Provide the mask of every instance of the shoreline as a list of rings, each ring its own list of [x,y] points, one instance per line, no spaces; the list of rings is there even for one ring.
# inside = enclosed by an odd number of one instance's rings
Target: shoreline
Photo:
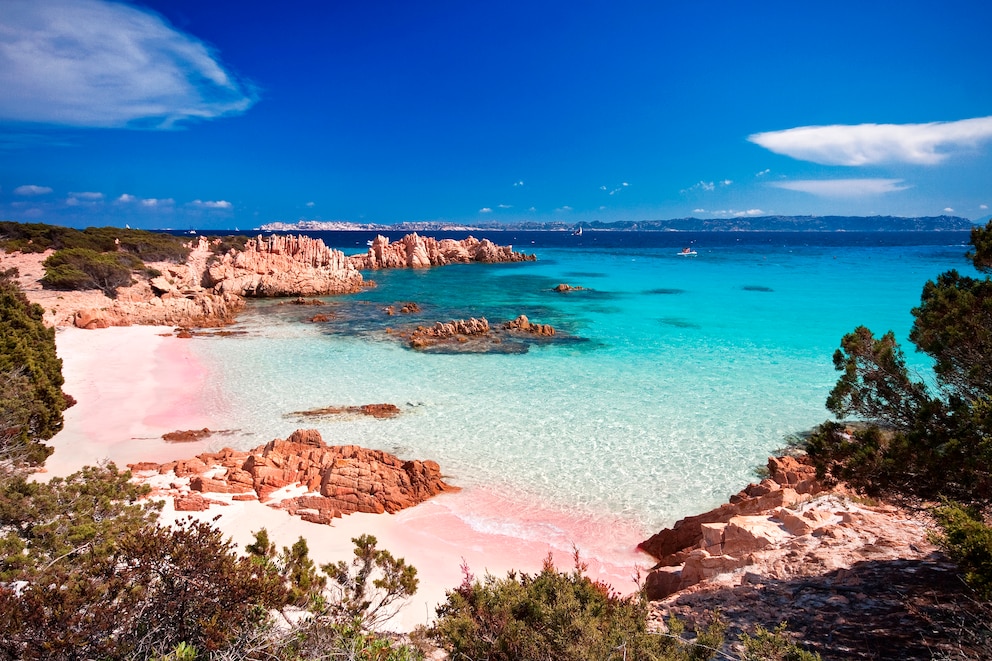
[[[218,493],[209,497],[230,503],[194,513],[176,512],[168,498],[160,519],[164,525],[190,515],[213,523],[242,550],[264,526],[277,547],[291,546],[301,536],[307,539],[312,558],[318,565],[352,558],[352,538],[366,533],[374,535],[382,547],[417,568],[421,588],[386,627],[407,631],[434,619],[434,607],[445,600],[445,592],[460,585],[465,564],[476,578],[505,576],[509,570],[536,573],[550,552],[560,570],[572,570],[576,549],[590,577],[605,581],[624,594],[636,590],[635,577],[654,562],[635,548],[645,532],[621,521],[612,526],[585,514],[564,514],[541,507],[539,503],[509,502],[476,486],[454,493],[440,495],[395,514],[351,514],[335,520],[331,526],[310,523],[258,502],[236,502]],[[210,376],[186,343],[195,341],[175,338],[172,327],[129,326],[92,330],[59,328],[56,335],[57,354],[63,361],[64,391],[76,398],[77,404],[65,412],[65,427],[49,443],[55,449],[36,479],[69,475],[85,466],[111,460],[120,468],[143,461],[163,462],[188,458],[210,449],[212,438],[190,443],[167,443],[160,436],[172,431],[215,427],[200,399]]]

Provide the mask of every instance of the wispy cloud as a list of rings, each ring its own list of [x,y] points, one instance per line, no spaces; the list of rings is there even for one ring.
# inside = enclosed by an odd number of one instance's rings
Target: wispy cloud
[[[218,209],[227,210],[232,208],[233,206],[231,202],[225,200],[211,201],[205,201],[197,199],[190,203],[194,206],[210,209]],[[311,202],[308,206],[312,206]]]
[[[771,170],[767,168],[757,173],[754,175],[757,177],[762,177],[770,173],[772,171]]]
[[[706,211],[705,209],[701,208],[696,208],[695,210],[694,208],[692,213],[705,213]]]
[[[752,217],[765,215],[767,213],[761,209],[753,208],[754,209],[740,210],[729,209],[723,210],[716,210],[711,212],[712,216],[735,217]],[[701,213],[705,211],[701,209],[697,209],[693,213]]]
[[[66,206],[77,206],[82,205],[91,206],[102,202],[104,198],[104,194],[100,192],[70,192],[69,196],[65,201]]]
[[[52,188],[46,186],[32,185],[21,185],[14,189],[14,194],[22,196],[34,196],[48,194],[53,192]]]
[[[165,129],[183,120],[212,118],[245,112],[256,101],[252,90],[225,70],[209,47],[194,37],[176,30],[157,14],[125,4],[103,0],[4,0],[0,21],[0,94],[0,119],[51,124],[94,127],[144,126]]]
[[[781,181],[771,183],[772,186],[784,189],[802,192],[824,197],[859,197],[884,194],[905,190],[911,187],[904,184],[902,179],[868,178],[861,179],[807,180]]]
[[[714,191],[718,187],[724,187],[732,185],[733,181],[729,179],[725,179],[716,182],[712,181],[700,181],[693,185],[680,191],[683,194],[691,193],[697,191],[710,192]]]
[[[492,208],[488,207],[484,207],[479,210],[479,213],[492,213]]]
[[[945,207],[943,210],[943,212],[948,213],[953,213],[954,211],[954,209],[950,207]]]
[[[174,204],[174,199],[170,198],[161,199],[153,198],[147,198],[140,201],[141,205],[145,207],[157,207],[170,206]]]
[[[136,196],[129,194],[125,193],[116,198],[116,202],[121,203],[129,203],[137,201]]]
[[[513,205],[504,204],[501,204],[497,205],[497,208],[502,209],[508,209],[512,208]]]
[[[563,206],[555,209],[555,213],[571,212],[574,208],[568,205],[563,205]]]
[[[613,188],[609,188],[605,185],[600,186],[600,190],[607,192],[611,196],[615,195],[631,185],[627,182],[622,182],[621,184]]]
[[[827,165],[862,166],[889,163],[902,163],[926,165],[935,165],[960,152],[975,149],[981,144],[992,139],[992,116],[957,121],[916,124],[875,124],[810,126],[753,134],[747,139],[773,152],[801,160]]]
[[[313,208],[315,205],[316,204],[312,201],[308,201],[310,202],[307,202],[305,206],[306,206],[309,208]]]
[[[982,210],[986,210],[989,208],[987,204],[982,204],[978,207]]]
[[[519,180],[513,183],[514,188],[515,187],[520,187],[524,186],[524,182],[523,180]]]

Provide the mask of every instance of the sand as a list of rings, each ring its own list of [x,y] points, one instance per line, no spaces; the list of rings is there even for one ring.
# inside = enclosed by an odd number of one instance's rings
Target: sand
[[[352,538],[365,533],[375,535],[380,546],[418,568],[419,590],[387,627],[402,632],[431,621],[446,592],[461,583],[463,563],[480,579],[488,573],[502,578],[511,569],[535,573],[550,551],[560,569],[572,569],[572,548],[597,550],[594,555],[585,555],[590,575],[608,582],[623,593],[634,590],[634,573],[652,563],[649,557],[633,551],[642,531],[620,524],[607,526],[582,515],[569,516],[547,510],[534,503],[509,503],[477,488],[440,496],[394,515],[355,514],[338,519],[332,526],[312,524],[257,502],[233,502],[193,515],[208,521],[216,517],[216,525],[240,547],[252,541],[254,532],[264,527],[279,547],[292,545],[300,536],[306,537],[313,559],[319,564],[352,558]],[[83,466],[111,460],[120,467],[142,461],[163,462],[192,456],[206,450],[209,440],[178,444],[165,442],[160,436],[171,431],[214,427],[199,402],[207,374],[188,348],[194,339],[177,339],[170,328],[134,327],[95,330],[59,329],[56,338],[58,352],[63,361],[64,389],[79,402],[65,413],[65,428],[51,440],[55,450],[39,479],[72,473]],[[190,514],[176,513],[168,502],[161,518],[165,523]],[[524,538],[519,531],[541,529],[540,539]]]

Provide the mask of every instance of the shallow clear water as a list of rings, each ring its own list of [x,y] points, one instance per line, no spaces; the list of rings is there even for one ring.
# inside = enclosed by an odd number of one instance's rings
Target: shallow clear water
[[[923,282],[952,267],[966,272],[964,234],[849,235],[613,233],[579,237],[558,233],[498,235],[493,239],[538,255],[537,262],[505,265],[463,265],[417,271],[399,270],[368,274],[379,286],[353,296],[328,298],[322,309],[263,301],[253,304],[235,327],[247,334],[192,343],[213,377],[206,402],[219,422],[235,432],[221,443],[248,448],[304,427],[318,428],[328,442],[385,449],[404,457],[437,460],[452,483],[469,488],[480,485],[517,502],[530,502],[566,512],[632,521],[649,534],[685,515],[714,506],[754,478],[754,470],[793,433],[804,431],[830,417],[823,404],[836,378],[830,359],[842,335],[861,323],[880,333],[892,329],[904,344]],[[554,326],[568,341],[531,345],[525,354],[428,355],[409,350],[385,329],[481,315],[495,324],[520,315]],[[403,414],[388,420],[354,417],[303,419],[290,413],[321,407],[393,402]],[[351,253],[363,251],[366,235],[325,234],[325,240]],[[388,317],[383,306],[416,300],[422,313]],[[550,290],[561,281],[589,289],[561,294]],[[678,257],[678,248],[692,244],[698,256]],[[927,361],[908,350],[909,360],[923,371]],[[330,323],[308,322],[318,312],[332,315]],[[541,535],[539,527],[514,534]]]

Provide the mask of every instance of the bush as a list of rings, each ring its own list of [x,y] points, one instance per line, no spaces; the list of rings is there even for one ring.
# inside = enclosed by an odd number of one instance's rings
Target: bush
[[[665,636],[647,632],[647,604],[640,596],[620,597],[611,588],[584,575],[585,567],[576,560],[576,569],[570,573],[558,572],[549,554],[541,571],[534,575],[510,572],[504,580],[488,576],[480,583],[465,570],[465,579],[461,586],[447,594],[447,601],[437,608],[438,617],[431,634],[453,659],[486,659],[490,661],[520,661],[554,659],[563,661],[621,659],[709,659],[717,652],[723,641],[722,623],[716,623],[693,643],[684,642],[677,636]]]
[[[948,502],[933,511],[941,529],[940,533],[932,535],[933,542],[942,547],[964,572],[965,581],[984,599],[992,598],[992,528],[984,523],[978,511]]]
[[[42,308],[29,302],[12,279],[13,272],[0,273],[0,465],[25,463],[35,465],[42,463],[52,451],[41,443],[53,436],[63,427],[62,411],[67,407],[67,400],[61,390],[64,381],[61,372],[61,361],[56,354],[54,329],[44,327]]]
[[[803,650],[788,638],[786,632],[786,623],[782,622],[774,631],[770,631],[759,625],[757,626],[753,637],[745,633],[740,637],[744,650],[740,661],[822,661],[818,653]]]
[[[56,250],[82,248],[99,252],[113,252],[122,251],[136,256],[145,261],[169,261],[177,263],[184,262],[188,255],[187,239],[165,233],[110,227],[78,229],[34,223],[17,223],[4,221],[0,223],[0,246],[10,251],[42,252],[48,249]]]
[[[46,288],[64,290],[99,289],[109,296],[115,296],[117,287],[128,286],[132,283],[131,272],[135,269],[140,269],[145,267],[139,258],[126,253],[102,253],[86,248],[70,248],[57,251],[44,261],[46,272],[41,284]]]

